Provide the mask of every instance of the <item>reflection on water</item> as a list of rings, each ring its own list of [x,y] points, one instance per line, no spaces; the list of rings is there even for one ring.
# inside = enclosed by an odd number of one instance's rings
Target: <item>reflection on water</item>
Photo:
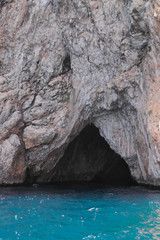
[[[130,240],[135,239],[160,239],[160,191],[151,190],[140,187],[119,187],[117,188],[85,186],[55,187],[40,186],[38,187],[28,187],[0,188],[0,240],[24,239],[67,240],[90,239],[105,239],[103,240],[128,239]]]
[[[141,223],[142,223],[144,227],[141,229],[137,228],[138,231],[140,235],[144,237],[144,238],[150,235],[151,237],[151,239],[160,239],[160,202],[156,201],[148,201],[149,209],[147,209],[146,214],[141,214],[142,219]],[[145,218],[146,216],[146,220]]]

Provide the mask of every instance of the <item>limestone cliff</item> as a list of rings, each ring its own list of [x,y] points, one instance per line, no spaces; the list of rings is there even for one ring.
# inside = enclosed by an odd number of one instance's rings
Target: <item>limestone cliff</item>
[[[68,145],[81,131],[87,124],[92,123],[99,129],[101,135],[115,152],[125,160],[129,167],[132,175],[137,182],[160,186],[160,0],[154,0],[39,0],[2,0],[0,4],[0,184],[24,183],[28,175],[34,176],[34,182],[50,182],[54,177],[54,170],[61,159]]]

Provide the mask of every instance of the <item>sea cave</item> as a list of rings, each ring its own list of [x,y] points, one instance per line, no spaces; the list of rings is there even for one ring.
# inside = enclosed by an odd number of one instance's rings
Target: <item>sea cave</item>
[[[63,157],[59,161],[55,169],[55,173],[52,182],[90,182],[101,183],[109,185],[134,185],[135,183],[132,177],[128,166],[122,157],[116,153],[111,149],[109,145],[105,140],[100,134],[98,128],[91,124],[85,127],[80,133],[68,146],[65,151]]]

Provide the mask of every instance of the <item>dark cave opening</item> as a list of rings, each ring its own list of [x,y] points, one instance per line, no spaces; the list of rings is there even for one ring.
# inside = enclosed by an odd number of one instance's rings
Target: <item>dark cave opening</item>
[[[56,167],[52,181],[53,182],[90,182],[101,183],[109,185],[134,185],[136,184],[132,177],[128,166],[124,160],[116,153],[111,149],[109,145],[100,134],[98,129],[92,124],[86,126],[80,133],[69,145],[65,151],[63,156]]]
[[[67,50],[66,55],[63,61],[62,68],[62,73],[64,74],[71,70],[71,59],[69,51],[68,52]]]

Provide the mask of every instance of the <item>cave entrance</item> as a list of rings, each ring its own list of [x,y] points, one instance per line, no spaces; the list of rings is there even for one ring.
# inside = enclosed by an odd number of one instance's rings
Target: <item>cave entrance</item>
[[[61,182],[76,182],[74,181],[83,182],[93,182],[102,183],[110,185],[134,185],[135,183],[132,178],[130,172],[129,168],[125,161],[116,153],[111,149],[109,145],[100,134],[98,129],[92,124],[86,126],[81,132],[69,145],[65,151],[64,155],[60,160],[56,168],[54,176],[52,181]]]

